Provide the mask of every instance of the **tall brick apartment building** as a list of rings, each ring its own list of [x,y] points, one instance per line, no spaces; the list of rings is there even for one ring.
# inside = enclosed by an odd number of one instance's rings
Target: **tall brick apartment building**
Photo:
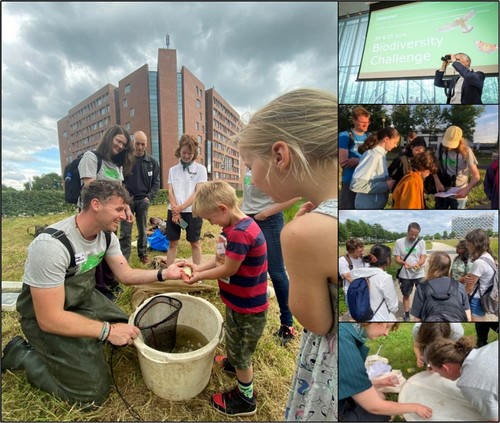
[[[166,189],[169,168],[179,162],[174,155],[178,140],[184,132],[197,137],[200,146],[199,161],[207,167],[209,179],[225,180],[236,188],[241,188],[242,172],[242,163],[236,148],[228,139],[240,130],[242,125],[239,114],[212,88],[206,91],[204,84],[184,66],[177,72],[177,50],[160,48],[158,52],[157,71],[149,70],[147,63],[119,81],[118,87],[108,84],[69,110],[68,115],[57,122],[61,165],[61,170],[78,155],[97,146],[106,130],[114,124],[121,124],[132,134],[139,129],[147,133],[149,153],[159,160],[161,168],[161,186]]]

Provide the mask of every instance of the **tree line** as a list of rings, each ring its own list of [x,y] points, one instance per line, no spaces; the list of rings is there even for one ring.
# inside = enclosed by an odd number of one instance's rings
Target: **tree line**
[[[361,220],[356,221],[348,219],[343,223],[339,222],[338,234],[339,242],[342,243],[353,237],[362,239],[367,243],[373,243],[377,242],[386,243],[393,242],[400,238],[406,237],[407,233],[405,232],[395,232],[384,229],[380,223],[370,224]],[[441,233],[436,233],[433,235],[424,235],[422,239],[426,240],[456,239],[457,235],[455,231],[448,232],[446,229]],[[495,234],[490,228],[485,232],[491,237],[495,236]]]
[[[477,118],[481,116],[485,110],[485,106],[467,105],[456,107],[433,105],[408,105],[395,105],[390,109],[382,105],[363,105],[371,114],[371,123],[369,127],[369,132],[374,133],[386,126],[392,126],[396,128],[403,138],[411,131],[415,130],[433,135],[442,132],[448,127],[452,125],[459,126],[463,131],[464,137],[470,141],[473,142]],[[348,130],[352,127],[351,114],[352,106],[345,106],[341,105],[339,108],[339,132]]]

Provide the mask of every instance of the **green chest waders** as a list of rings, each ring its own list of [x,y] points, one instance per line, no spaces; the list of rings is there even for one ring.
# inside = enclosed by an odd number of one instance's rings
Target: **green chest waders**
[[[23,363],[29,381],[40,389],[53,394],[62,399],[71,402],[86,404],[90,403],[101,404],[107,396],[111,386],[111,380],[103,348],[103,344],[95,338],[76,338],[50,334],[41,330],[36,320],[29,286],[23,284],[23,289],[17,304],[17,309],[21,316],[20,321],[22,329],[34,351],[27,355]],[[65,302],[64,309],[84,316],[92,320],[115,322],[128,322],[128,317],[120,308],[95,289],[95,268],[83,274],[70,277],[65,280]]]

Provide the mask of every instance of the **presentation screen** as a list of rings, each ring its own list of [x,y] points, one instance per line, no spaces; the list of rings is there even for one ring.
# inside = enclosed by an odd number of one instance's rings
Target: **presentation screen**
[[[476,71],[482,71],[487,74],[498,74],[498,2],[412,2],[389,7],[390,2],[381,2],[371,6],[368,27],[358,80],[413,79],[432,78],[441,65],[441,57],[448,54],[465,53],[471,57],[471,67]],[[449,64],[445,75],[452,75],[456,72]]]

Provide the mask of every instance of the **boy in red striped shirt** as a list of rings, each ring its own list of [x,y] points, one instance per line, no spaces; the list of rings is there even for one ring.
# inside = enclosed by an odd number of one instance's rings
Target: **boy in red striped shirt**
[[[200,280],[217,279],[221,298],[226,306],[226,317],[225,336],[227,356],[217,356],[215,360],[225,372],[236,375],[238,382],[237,387],[227,392],[212,395],[212,405],[221,413],[232,416],[247,416],[254,415],[256,411],[256,401],[253,389],[253,371],[251,359],[265,326],[268,306],[267,287],[267,250],[265,238],[259,226],[249,217],[239,209],[235,190],[226,182],[214,181],[203,184],[197,191],[193,206],[193,214],[223,228],[217,244],[215,258],[207,263],[199,265],[187,263],[193,270],[192,277],[185,283],[192,284]]]

